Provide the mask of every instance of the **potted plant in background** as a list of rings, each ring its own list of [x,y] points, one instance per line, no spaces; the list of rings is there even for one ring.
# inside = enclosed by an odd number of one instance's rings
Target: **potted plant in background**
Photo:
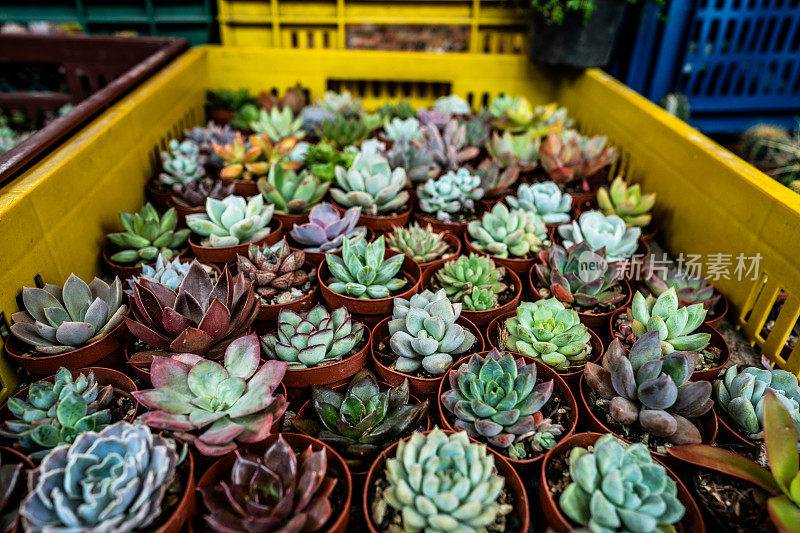
[[[568,117],[567,109],[554,103],[533,107],[528,99],[523,96],[512,96],[503,94],[495,97],[490,104],[487,110],[491,118],[491,124],[495,129],[517,133],[528,131],[533,133],[541,139],[547,136],[550,131],[559,132],[566,128],[574,127],[574,120]]]
[[[355,226],[359,222],[361,207],[351,207],[342,214],[331,204],[324,202],[311,209],[308,222],[303,224],[295,224],[291,229],[289,235],[289,241],[293,248],[299,248],[304,250],[306,254],[306,260],[311,264],[318,266],[324,261],[327,254],[336,252],[340,250],[344,239],[356,240],[361,237],[366,238],[368,229],[363,226]]]
[[[180,142],[173,138],[169,143],[169,151],[161,151],[162,170],[155,179],[146,184],[146,193],[148,198],[160,208],[165,208],[171,193],[174,189],[190,183],[201,180],[206,175],[205,164],[208,156],[201,154],[200,146],[190,138]]]
[[[330,184],[303,170],[299,174],[291,170],[284,170],[281,165],[275,165],[270,168],[267,178],[260,178],[257,183],[258,189],[267,202],[275,205],[275,216],[287,229],[296,224],[302,224],[308,221],[308,214],[312,208],[320,202],[327,192]]]
[[[518,134],[514,134],[509,131],[504,131],[502,135],[495,131],[485,144],[485,148],[491,158],[500,169],[519,168],[518,172],[524,175],[535,169],[538,165],[540,142],[538,135],[534,132],[524,131]]]
[[[646,242],[653,238],[657,232],[657,228],[652,226],[652,216],[650,212],[655,204],[656,198],[656,193],[642,194],[639,184],[629,186],[625,183],[621,176],[617,176],[608,188],[602,187],[597,190],[597,200],[599,208],[605,215],[616,215],[623,219],[627,227],[637,227],[642,228],[642,237]]]
[[[466,168],[459,168],[457,172],[451,171],[434,180],[429,180],[417,187],[417,191],[419,210],[415,216],[420,222],[428,224],[438,231],[449,231],[455,235],[460,237],[464,235],[469,222],[480,217],[481,210],[476,201],[483,197],[484,192],[481,186],[481,178],[473,174]]]
[[[727,313],[728,306],[726,298],[703,278],[693,277],[679,269],[665,268],[667,269],[650,269],[645,274],[645,285],[652,294],[657,297],[670,288],[674,288],[677,296],[679,305],[685,307],[697,303],[701,303],[707,312],[704,322],[715,329]]]
[[[205,206],[207,198],[213,198],[217,200],[221,200],[233,194],[234,190],[234,184],[226,184],[219,180],[204,179],[189,181],[185,184],[175,187],[167,202],[167,206],[175,209],[178,215],[178,220],[180,224],[185,224],[185,216],[192,214],[202,214],[205,210]]]
[[[513,209],[523,209],[539,216],[546,225],[549,230],[553,230],[560,224],[570,223],[573,218],[572,213],[572,198],[570,194],[562,192],[560,188],[552,181],[529,184],[520,184],[516,191],[517,196],[508,195],[505,200]]]
[[[475,172],[481,179],[481,188],[485,191],[481,203],[485,209],[489,209],[506,195],[511,187],[518,182],[520,171],[520,167],[517,163],[502,169],[497,161],[491,158],[486,158],[476,168]]]
[[[234,118],[234,113],[246,105],[256,103],[256,98],[250,94],[246,89],[234,90],[228,89],[206,90],[206,103],[205,101],[206,115],[217,124],[226,125]]]
[[[461,247],[461,241],[454,235],[448,232],[437,232],[429,225],[422,227],[417,223],[413,223],[408,228],[396,227],[393,232],[387,235],[387,244],[390,251],[403,254],[415,261],[423,271],[430,267],[434,268],[458,257]]]

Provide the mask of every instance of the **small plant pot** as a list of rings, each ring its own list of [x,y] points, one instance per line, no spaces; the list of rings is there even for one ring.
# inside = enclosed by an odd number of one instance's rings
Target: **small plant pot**
[[[347,529],[352,498],[352,481],[350,473],[344,461],[336,451],[325,443],[303,434],[295,433],[271,434],[263,441],[247,446],[244,451],[250,453],[261,456],[267,448],[276,442],[279,436],[283,437],[296,453],[300,453],[310,445],[314,451],[325,449],[326,453],[328,471],[332,472],[337,479],[336,492],[343,491],[344,496],[343,509],[334,509],[328,524],[321,531],[328,533],[344,533]],[[197,484],[198,489],[206,487],[216,486],[230,478],[231,469],[236,459],[236,452],[232,452],[215,461],[204,473]],[[200,510],[198,516],[204,515],[204,510]]]
[[[156,185],[157,181],[154,179],[147,182],[145,186],[146,199],[159,211],[164,211],[168,206],[168,202],[172,194],[172,190],[163,190]]]
[[[454,235],[448,232],[443,232],[441,233],[443,241],[447,243],[450,251],[445,255],[440,258],[425,262],[417,262],[422,272],[432,267],[437,269],[447,262],[455,259],[459,256],[461,249],[461,241]],[[385,255],[389,256],[396,255],[401,253],[387,246]]]
[[[521,478],[507,460],[499,454],[487,447],[488,452],[493,456],[498,474],[505,478],[505,486],[513,497],[513,512],[517,517],[521,525],[518,529],[507,533],[528,533],[530,526],[530,514],[528,498]],[[373,486],[384,470],[387,459],[392,458],[396,455],[397,442],[381,453],[369,470],[362,495],[362,508],[369,533],[380,533],[378,526],[372,521],[371,505],[373,497]],[[454,432],[445,432],[449,434]]]
[[[123,281],[132,277],[140,275],[142,271],[142,266],[133,266],[125,265],[113,262],[110,258],[113,254],[110,246],[107,242],[103,247],[101,253],[106,270],[114,276],[118,276]],[[178,256],[182,260],[187,259],[191,254],[191,249],[187,244],[186,247],[182,250]],[[149,264],[149,266],[155,266],[155,262]]]
[[[596,188],[593,188],[593,190],[588,192],[571,192],[569,193],[572,199],[572,211],[583,211],[592,209],[596,204]]]
[[[647,226],[641,228],[642,233],[641,238],[644,242],[648,243],[654,239],[657,235],[659,231],[659,227],[658,223],[652,220]]]
[[[73,370],[93,365],[108,367],[116,367],[122,358],[124,337],[127,331],[124,320],[110,332],[92,343],[62,354],[28,356],[24,355],[24,344],[12,334],[8,335],[5,342],[5,353],[21,368],[32,374],[40,376],[53,375],[61,367]]]
[[[250,244],[267,245],[271,246],[280,241],[282,234],[282,226],[281,222],[277,220],[272,220],[269,225],[271,232],[261,239],[232,246],[215,247],[207,246],[202,246],[193,240],[194,235],[189,237],[189,243],[196,258],[201,262],[218,264],[235,262],[237,255],[247,255]]]
[[[163,356],[165,357],[171,355],[169,352],[157,351],[153,350],[149,351],[134,352],[130,349],[131,345],[126,344],[124,351],[125,359],[134,375],[142,381],[144,385],[151,387],[152,385],[149,369],[149,367],[145,369],[139,361],[147,360],[152,361],[152,356]]]
[[[433,396],[440,390],[440,384],[446,373],[436,378],[421,378],[396,371],[380,362],[376,353],[378,343],[386,340],[388,348],[389,333],[388,324],[392,317],[386,317],[372,330],[371,358],[377,374],[383,380],[393,386],[401,384],[404,379],[408,379],[411,392],[424,398]],[[476,343],[468,352],[473,353],[482,352],[485,348],[483,337],[477,326],[462,315],[455,322],[466,328],[475,335]]]
[[[260,303],[260,309],[256,320],[263,321],[273,322],[277,321],[280,312],[285,309],[300,313],[307,311],[314,307],[318,303],[319,289],[319,285],[316,285],[311,292],[297,299],[287,303],[281,304],[275,304],[271,305]]]
[[[405,227],[408,223],[411,213],[411,208],[409,207],[404,211],[398,215],[377,216],[361,214],[359,218],[359,224],[365,226],[372,231],[374,235],[379,236],[385,233],[393,231],[395,227]],[[336,207],[343,213],[345,210],[337,205]]]
[[[195,460],[191,451],[187,451],[186,460],[188,462],[186,486],[176,508],[172,510],[172,514],[161,526],[155,529],[154,533],[178,533],[184,531],[184,526],[196,512],[196,487],[194,469],[195,471]]]
[[[511,270],[521,276],[523,276],[527,274],[539,260],[536,255],[526,259],[509,257],[505,258],[499,257],[488,253],[475,247],[470,240],[469,236],[465,236],[466,248],[468,252],[482,255],[490,257],[496,264],[506,267],[506,269]]]
[[[561,511],[556,499],[551,491],[547,471],[554,458],[573,448],[593,446],[601,434],[597,433],[579,433],[558,442],[546,455],[543,462],[539,482],[539,497],[541,508],[550,527],[558,533],[567,533],[581,526],[571,522]],[[677,497],[686,509],[685,515],[678,524],[678,531],[696,533],[705,533],[705,527],[701,513],[690,493],[681,480],[665,465],[655,458],[656,463],[662,464],[670,477],[676,483],[678,492]]]
[[[35,465],[24,454],[10,447],[0,447],[0,464],[7,465],[21,464],[23,467],[15,492],[9,495],[9,502],[21,502],[26,494],[28,474],[35,469]],[[16,533],[21,530],[21,519],[18,513],[11,527],[11,533]]]
[[[248,198],[259,194],[259,192],[256,181],[239,179],[225,178],[219,178],[225,186],[234,185],[233,194],[239,196]]]
[[[507,286],[512,287],[513,294],[512,298],[507,302],[492,309],[481,311],[472,311],[462,308],[461,316],[469,320],[473,323],[479,326],[484,326],[488,324],[496,317],[507,313],[517,307],[522,295],[522,283],[518,275],[510,269],[506,269]],[[425,290],[434,274],[442,267],[433,266],[426,269],[423,273],[420,284],[420,290]]]
[[[517,311],[511,311],[492,320],[487,329],[487,345],[500,349],[499,341],[501,329],[504,325],[506,320],[515,316]],[[587,327],[587,329],[591,335],[590,344],[592,349],[592,353],[586,361],[596,362],[602,357],[604,349],[603,344],[600,338],[592,329]],[[581,369],[569,372],[564,372],[553,369],[555,373],[563,379],[568,385],[573,386],[577,384],[583,372],[583,367]],[[522,354],[506,349],[502,350],[512,354],[516,357],[529,357]]]
[[[712,408],[716,416],[718,423],[718,432],[716,440],[719,443],[738,445],[745,446],[749,449],[757,448],[764,440],[755,440],[745,436],[735,429],[735,422],[729,418],[727,414],[722,411],[716,403]]]
[[[722,293],[718,293],[720,297],[719,299],[713,307],[716,315],[712,318],[706,318],[705,323],[716,330],[722,321],[726,316],[729,308],[727,298]]]
[[[549,366],[525,356],[520,356],[528,363],[532,362],[536,365],[537,373],[537,383],[553,380],[555,390],[564,398],[566,406],[570,408],[569,425],[564,427],[564,431],[558,440],[564,440],[574,433],[578,419],[578,406],[573,394],[564,380]],[[437,399],[440,416],[444,429],[456,431],[453,425],[455,418],[453,414],[445,408],[442,402],[442,397],[445,392],[451,389],[450,380],[450,374],[462,364],[469,361],[471,355],[458,360],[451,368],[440,383]],[[544,452],[538,456],[530,459],[520,460],[514,459],[501,454],[514,468],[520,474],[529,473],[541,464],[546,452]],[[490,444],[476,439],[471,439],[488,446],[496,451]],[[490,352],[486,351],[476,354],[484,356]]]
[[[208,119],[214,121],[218,125],[223,126],[227,124],[232,121],[236,113],[232,110],[224,109],[220,109],[206,108],[206,115]]]
[[[196,214],[203,214],[206,212],[204,206],[201,206],[189,208],[182,206],[178,204],[174,201],[174,195],[169,198],[167,205],[168,208],[174,208],[178,217],[178,221],[179,225],[186,226],[186,216]]]
[[[465,237],[468,224],[468,222],[447,222],[436,219],[435,216],[431,216],[427,213],[423,213],[420,209],[417,209],[414,216],[416,220],[421,225],[430,225],[434,231],[441,232],[447,231],[462,239]]]
[[[290,249],[294,251],[301,250],[305,252],[305,262],[314,266],[318,266],[324,262],[327,255],[336,255],[341,256],[341,248],[330,252],[314,252],[306,250],[290,236],[291,229],[289,229],[284,226],[285,237],[290,247]],[[364,237],[368,243],[372,242],[374,235],[371,230],[367,227]]]
[[[309,222],[309,214],[292,214],[275,211],[273,217],[281,222],[284,231],[288,234],[294,227],[294,225],[301,225]]]

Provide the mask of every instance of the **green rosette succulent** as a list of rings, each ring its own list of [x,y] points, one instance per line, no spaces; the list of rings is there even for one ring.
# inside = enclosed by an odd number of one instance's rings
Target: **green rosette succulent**
[[[508,335],[505,349],[534,358],[558,370],[565,370],[572,364],[580,363],[588,357],[591,351],[591,333],[581,322],[576,311],[565,308],[561,302],[554,298],[521,303],[517,309],[516,316],[508,319],[504,325]]]
[[[576,446],[570,452],[568,462],[571,481],[559,498],[559,507],[570,519],[581,526],[586,525],[593,533],[603,533],[616,531],[648,533],[676,531],[675,524],[683,518],[685,509],[678,499],[676,482],[670,478],[665,468],[653,460],[647,447],[640,443],[625,445],[611,434],[604,434],[596,442],[592,450]]]
[[[202,246],[220,247],[233,246],[248,242],[255,242],[267,236],[271,231],[268,226],[276,207],[272,204],[265,205],[263,196],[256,195],[247,200],[240,196],[232,195],[220,200],[206,198],[206,213],[186,215],[186,223],[192,231],[206,238],[201,241]]]
[[[540,143],[538,136],[529,132],[514,135],[507,131],[501,135],[494,131],[490,140],[485,143],[485,147],[492,159],[496,161],[502,169],[517,166],[523,171],[530,171],[537,167]]]
[[[434,102],[433,109],[437,111],[449,113],[456,115],[468,115],[472,113],[469,103],[458,95],[451,94],[449,95],[440,97]]]
[[[664,353],[669,353],[676,350],[698,352],[707,346],[712,336],[708,333],[693,333],[703,322],[707,313],[701,303],[680,307],[675,289],[671,287],[656,298],[650,296],[646,298],[639,292],[634,295],[631,307],[627,312],[627,317],[630,322],[630,327],[635,337],[639,338],[647,332],[652,331],[658,331]]]
[[[657,193],[642,194],[639,184],[628,186],[619,175],[613,181],[609,188],[600,188],[597,192],[597,199],[600,210],[607,215],[616,215],[623,219],[628,227],[646,227],[652,219],[651,211],[655,203]]]
[[[159,183],[169,188],[186,184],[187,182],[200,180],[205,176],[204,159],[200,152],[200,148],[195,142],[188,140],[180,142],[174,139],[169,142],[169,151],[161,151],[162,169],[158,179]]]
[[[304,162],[311,173],[318,178],[326,182],[332,182],[335,178],[335,167],[340,166],[346,169],[350,167],[359,151],[355,147],[349,147],[340,151],[329,144],[324,142],[320,142],[309,146],[305,154]]]
[[[256,120],[250,122],[250,129],[257,134],[265,134],[274,142],[278,142],[286,138],[291,137],[298,139],[302,139],[306,133],[302,128],[303,119],[300,117],[295,118],[292,109],[288,107],[280,108],[276,106],[269,110],[261,109]]]
[[[406,255],[418,263],[430,262],[443,256],[449,248],[441,233],[435,232],[429,224],[424,228],[417,223],[413,223],[407,228],[396,226],[393,232],[387,236],[387,243],[390,249]]]
[[[335,148],[341,150],[349,146],[358,146],[365,140],[370,137],[371,131],[359,118],[346,118],[342,116],[337,116],[331,120],[323,120],[317,131],[317,134],[321,140],[327,142]]]
[[[188,229],[177,229],[178,219],[175,209],[171,208],[161,217],[151,204],[147,203],[139,212],[135,214],[120,212],[119,217],[125,232],[107,234],[107,238],[120,250],[112,255],[109,259],[113,262],[138,266],[153,262],[159,254],[163,254],[167,260],[180,254],[179,248],[185,244],[190,232]]]
[[[473,174],[466,168],[460,168],[455,172],[451,171],[434,180],[429,180],[417,187],[420,208],[423,212],[435,214],[437,220],[450,221],[453,214],[475,207],[475,202],[483,197],[484,191],[481,187],[481,178]]]
[[[267,178],[260,178],[257,183],[258,189],[266,201],[275,206],[275,211],[279,213],[298,214],[306,214],[310,212],[311,208],[321,202],[331,183],[322,181],[312,174],[305,171],[298,173],[291,170],[284,170],[281,165],[273,165],[270,169]]]
[[[538,214],[546,224],[556,224],[569,223],[571,219],[570,213],[572,200],[571,195],[563,192],[553,181],[530,184],[520,184],[517,190],[517,196],[507,196],[506,200],[512,208],[520,208]]]
[[[316,100],[316,105],[334,115],[346,117],[358,117],[363,110],[362,101],[354,96],[348,91],[344,91],[340,93],[328,90],[324,93],[323,98]]]
[[[466,310],[479,311],[491,309],[498,305],[498,295],[507,289],[507,285],[501,281],[505,275],[505,268],[497,266],[490,257],[474,254],[467,256],[461,256],[444,264],[435,274],[436,278],[444,289],[449,299],[453,302],[461,302]]]
[[[385,247],[384,237],[382,236],[372,243],[367,244],[366,240],[362,237],[352,240],[345,238],[342,244],[342,258],[332,254],[326,254],[326,262],[332,276],[328,281],[328,288],[334,292],[347,296],[362,299],[371,299],[388,298],[391,294],[406,285],[407,280],[395,276],[401,269],[405,256],[400,254],[384,259]]]
[[[406,182],[406,174],[402,168],[391,169],[387,160],[378,154],[370,155],[360,153],[355,158],[350,168],[336,167],[335,176],[337,187],[330,190],[332,199],[343,207],[348,208],[358,206],[362,208],[362,213],[368,215],[385,215],[403,209],[409,201],[409,194],[404,189]]]
[[[509,210],[504,203],[496,203],[490,212],[484,214],[480,221],[474,220],[468,224],[468,231],[471,238],[470,243],[476,248],[492,255],[503,258],[525,258],[550,245],[545,224],[536,214],[522,209]]]

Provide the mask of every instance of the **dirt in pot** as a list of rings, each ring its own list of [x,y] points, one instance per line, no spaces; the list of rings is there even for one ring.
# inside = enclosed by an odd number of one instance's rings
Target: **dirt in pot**
[[[375,351],[375,355],[379,363],[392,370],[396,370],[394,368],[396,361],[400,358],[391,349],[389,345],[389,338],[387,338],[378,342]],[[402,372],[402,374],[418,378],[427,379],[438,379],[442,378],[442,375],[435,375],[428,372],[421,366],[416,371],[410,372]]]
[[[612,312],[616,310],[620,307],[620,303],[610,304],[600,304],[590,307],[585,307],[565,302],[561,302],[567,309],[573,309],[578,312],[587,314],[598,315]],[[547,288],[537,287],[537,291],[542,299],[548,299],[552,297],[551,291]],[[617,294],[623,293],[623,288],[619,284],[613,288],[612,293]]]
[[[495,309],[504,305],[513,300],[516,294],[517,287],[515,285],[510,276],[506,275],[500,279],[500,282],[504,283],[507,288],[497,295],[498,301],[498,306],[489,310]],[[428,282],[426,289],[436,292],[444,287],[436,276],[437,275],[433,275]]]
[[[474,220],[479,220],[482,215],[482,210],[477,206],[470,209],[464,209],[455,213],[449,213],[450,219],[445,221],[439,221],[439,222],[455,224],[468,223]],[[420,211],[420,214],[424,217],[429,218],[434,220],[438,220],[436,214],[437,213],[428,213]],[[423,219],[421,223],[425,222]]]
[[[317,287],[317,282],[316,269],[312,269],[312,273],[306,282],[297,287],[291,287],[288,289],[265,297],[257,291],[259,295],[261,305],[278,305],[290,303],[300,299],[310,294]]]
[[[127,393],[115,388],[113,389],[112,400],[108,408],[113,422],[124,420],[130,421],[138,404],[135,399]]]
[[[548,487],[554,501],[558,502],[560,496],[566,488],[572,481],[569,469],[569,455],[572,449],[567,449],[550,457],[546,465],[546,476]],[[592,450],[594,446],[590,446],[586,449]]]
[[[169,484],[164,495],[161,505],[161,512],[155,522],[147,528],[142,530],[145,533],[155,532],[170,519],[177,509],[185,491],[189,478],[189,461],[188,456],[176,467],[175,474]],[[178,448],[178,454],[180,454],[180,448],[184,445],[179,441],[175,441]]]

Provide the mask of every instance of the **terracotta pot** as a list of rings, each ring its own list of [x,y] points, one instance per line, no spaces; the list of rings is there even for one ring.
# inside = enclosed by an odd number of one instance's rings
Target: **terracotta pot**
[[[517,308],[522,295],[522,283],[518,275],[510,269],[506,269],[506,276],[504,280],[508,286],[512,288],[513,292],[513,298],[504,304],[492,309],[483,311],[471,311],[462,308],[461,316],[469,320],[480,327],[490,323],[496,317]],[[420,285],[420,290],[425,290],[429,282],[435,273],[440,267],[434,266],[426,269],[422,275]]]
[[[386,366],[378,360],[376,353],[378,343],[389,339],[388,323],[391,317],[387,317],[376,325],[372,332],[371,353],[371,359],[378,375],[382,379],[393,386],[399,385],[404,379],[408,379],[411,392],[422,397],[426,397],[435,395],[444,376],[437,378],[421,378],[399,372]],[[476,344],[468,352],[473,353],[483,351],[485,346],[483,336],[477,326],[467,319],[462,314],[455,322],[469,329],[476,338]]]
[[[436,219],[435,216],[430,216],[419,209],[417,209],[414,215],[416,221],[422,225],[429,224],[435,231],[440,232],[446,231],[451,233],[462,239],[465,238],[468,222],[447,222]]]
[[[167,208],[169,199],[172,194],[172,190],[164,190],[156,186],[157,181],[152,178],[145,186],[146,199],[161,212]]]
[[[0,462],[4,465],[23,464],[23,469],[19,477],[17,488],[9,497],[9,502],[21,502],[26,493],[27,487],[27,474],[34,469],[35,465],[23,454],[18,451],[8,447],[0,447]],[[11,533],[16,533],[21,530],[21,519],[18,513],[11,527]]]
[[[642,232],[641,238],[644,242],[648,243],[655,238],[659,231],[659,226],[657,222],[651,221],[646,227],[641,228]]]
[[[521,527],[513,533],[528,533],[530,526],[530,515],[528,498],[521,478],[504,457],[487,447],[494,459],[498,474],[504,477],[506,481],[505,487],[513,494],[513,512],[521,522]],[[372,487],[385,468],[386,460],[395,456],[397,443],[383,451],[370,468],[362,495],[361,503],[367,527],[370,533],[380,533],[374,523],[371,515]]]
[[[561,511],[550,490],[546,472],[548,464],[553,458],[572,448],[593,446],[601,435],[597,433],[580,433],[558,442],[545,456],[539,482],[539,498],[541,507],[549,526],[557,532],[564,533],[572,531],[580,526],[571,522]],[[688,490],[680,479],[656,458],[656,463],[662,464],[670,477],[676,483],[678,492],[677,497],[686,509],[685,515],[678,524],[678,530],[682,532],[705,533],[705,527],[701,513]]]
[[[746,446],[751,449],[760,445],[763,441],[761,440],[757,441],[746,437],[740,434],[734,427],[735,422],[728,418],[727,414],[723,412],[717,413],[717,407],[716,403],[712,408],[718,422],[718,431],[716,440],[718,443],[739,445]]]
[[[332,254],[341,256],[341,248],[331,252],[315,252],[304,250],[302,246],[292,239],[290,234],[291,228],[284,227],[285,237],[290,246],[290,250],[303,250],[305,253],[305,262],[311,265],[318,266],[324,262],[327,255]],[[371,230],[367,227],[365,238],[368,243],[373,241],[374,235]]]
[[[537,383],[553,380],[554,384],[554,390],[561,394],[570,410],[569,417],[570,422],[569,426],[564,428],[564,432],[560,438],[562,440],[567,438],[574,433],[578,419],[578,405],[568,385],[554,370],[545,364],[525,356],[520,356],[528,363],[532,362],[536,365],[537,373]],[[440,383],[437,400],[440,417],[444,429],[455,431],[453,424],[455,416],[443,406],[442,397],[445,392],[451,389],[450,380],[450,374],[462,364],[469,361],[471,355],[458,360],[451,368]],[[520,474],[527,473],[539,465],[545,454],[545,452],[534,458],[523,460],[517,460],[501,454]],[[484,356],[490,352],[485,351],[477,354]],[[473,438],[477,442],[486,443]]]
[[[706,318],[705,323],[706,324],[715,329],[717,329],[722,321],[726,316],[729,308],[727,299],[722,293],[718,293],[720,297],[719,299],[713,307],[716,315],[712,318]]]
[[[275,211],[273,217],[281,222],[284,230],[287,234],[293,229],[294,225],[301,225],[307,223],[309,220],[309,214],[295,214],[283,213]]]
[[[111,253],[111,245],[107,242],[102,248],[101,254],[106,270],[114,276],[118,276],[123,281],[127,279],[141,274],[142,270],[142,266],[130,266],[112,262],[110,258],[113,253]],[[191,249],[187,244],[186,247],[180,252],[178,256],[181,260],[188,259],[191,255]],[[155,261],[148,265],[154,267]]]
[[[578,387],[580,407],[582,412],[582,419],[591,431],[596,431],[602,433],[612,433],[620,439],[626,442],[632,442],[617,434],[603,423],[589,406],[587,394],[588,386],[585,382],[583,375],[581,375]],[[718,428],[718,424],[716,415],[713,409],[693,421],[700,431],[703,444],[712,444],[716,439]],[[651,451],[652,455],[661,461],[670,464],[676,464],[675,459],[667,454]]]
[[[336,451],[325,443],[303,434],[295,433],[282,433],[280,435],[292,448],[296,452],[302,452],[310,445],[314,451],[325,449],[328,465],[328,470],[333,472],[338,481],[334,490],[338,492],[343,491],[345,495],[343,508],[339,510],[335,508],[327,528],[322,530],[328,533],[344,533],[347,529],[352,498],[352,481],[350,473],[344,461]],[[232,452],[215,461],[204,473],[197,484],[198,489],[206,487],[219,485],[220,482],[229,480],[231,469],[236,459],[236,452]],[[257,455],[262,455],[270,445],[277,441],[279,435],[275,434],[268,437],[263,441],[247,446],[243,451]],[[202,510],[197,514],[201,516],[206,512]]]
[[[447,243],[450,251],[444,256],[440,258],[425,262],[417,262],[423,272],[429,268],[433,268],[437,269],[445,263],[458,258],[461,250],[461,240],[454,235],[448,232],[441,232],[443,241]],[[389,247],[387,242],[386,256],[395,255],[401,253]]]
[[[578,210],[582,211],[592,209],[596,204],[596,188],[593,188],[593,190],[588,192],[570,192],[572,199],[572,210],[574,211]]]
[[[213,120],[216,124],[222,126],[228,124],[233,118],[235,114],[234,110],[222,109],[218,109],[206,108],[206,114],[209,120]]]
[[[317,284],[310,293],[290,302],[283,304],[275,304],[271,305],[260,303],[260,309],[256,320],[263,321],[269,321],[273,322],[277,321],[280,311],[284,309],[299,312],[307,311],[314,307],[318,302],[319,287]]]
[[[23,344],[12,334],[7,337],[5,343],[5,352],[20,367],[34,375],[53,375],[61,366],[71,370],[93,365],[113,367],[121,360],[124,338],[127,331],[123,321],[110,332],[92,343],[72,351],[61,354],[49,355],[26,356],[22,354],[25,349]]]
[[[331,310],[341,307],[346,307],[351,314],[376,317],[382,317],[392,312],[394,298],[403,298],[407,299],[418,291],[421,274],[419,266],[413,261],[406,257],[398,274],[404,276],[408,281],[403,292],[385,298],[373,299],[360,299],[347,296],[336,293],[329,288],[326,282],[331,276],[326,263],[320,264],[318,274],[322,298]]]
[[[521,276],[527,274],[539,260],[536,255],[530,258],[525,259],[508,257],[510,258],[503,258],[488,253],[477,248],[472,244],[468,235],[465,236],[466,248],[468,252],[482,255],[490,257],[495,263],[515,272]]]
[[[282,224],[277,220],[272,220],[269,225],[271,232],[261,239],[232,246],[217,247],[203,246],[193,240],[194,234],[188,240],[195,257],[202,262],[209,263],[229,263],[236,262],[236,255],[246,255],[250,244],[267,245],[272,246],[281,240],[282,234]]]
[[[411,208],[409,207],[404,211],[398,215],[377,216],[361,214],[359,218],[359,225],[363,225],[372,231],[374,235],[378,236],[391,231],[396,227],[405,227],[408,223],[411,213]],[[334,204],[337,209],[343,214],[346,210],[340,206]]]
[[[240,196],[248,198],[259,194],[256,181],[239,179],[223,178],[219,178],[225,186],[230,186],[232,183],[234,187],[233,192],[234,195]]]
[[[184,207],[178,204],[174,200],[174,195],[169,198],[167,203],[167,207],[174,208],[178,217],[178,221],[179,225],[185,225],[186,216],[194,214],[204,214],[206,211],[204,206],[193,207],[191,208]]]
[[[516,311],[513,311],[497,317],[489,324],[486,332],[488,345],[500,349],[499,342],[500,329],[504,324],[507,319],[516,316]],[[593,352],[587,361],[596,362],[602,357],[604,350],[603,344],[600,338],[592,329],[587,327],[591,337],[590,343]],[[565,372],[554,370],[565,382],[571,386],[575,385],[578,381],[583,372],[583,368],[570,372]],[[524,355],[506,349],[505,351],[518,357]]]

